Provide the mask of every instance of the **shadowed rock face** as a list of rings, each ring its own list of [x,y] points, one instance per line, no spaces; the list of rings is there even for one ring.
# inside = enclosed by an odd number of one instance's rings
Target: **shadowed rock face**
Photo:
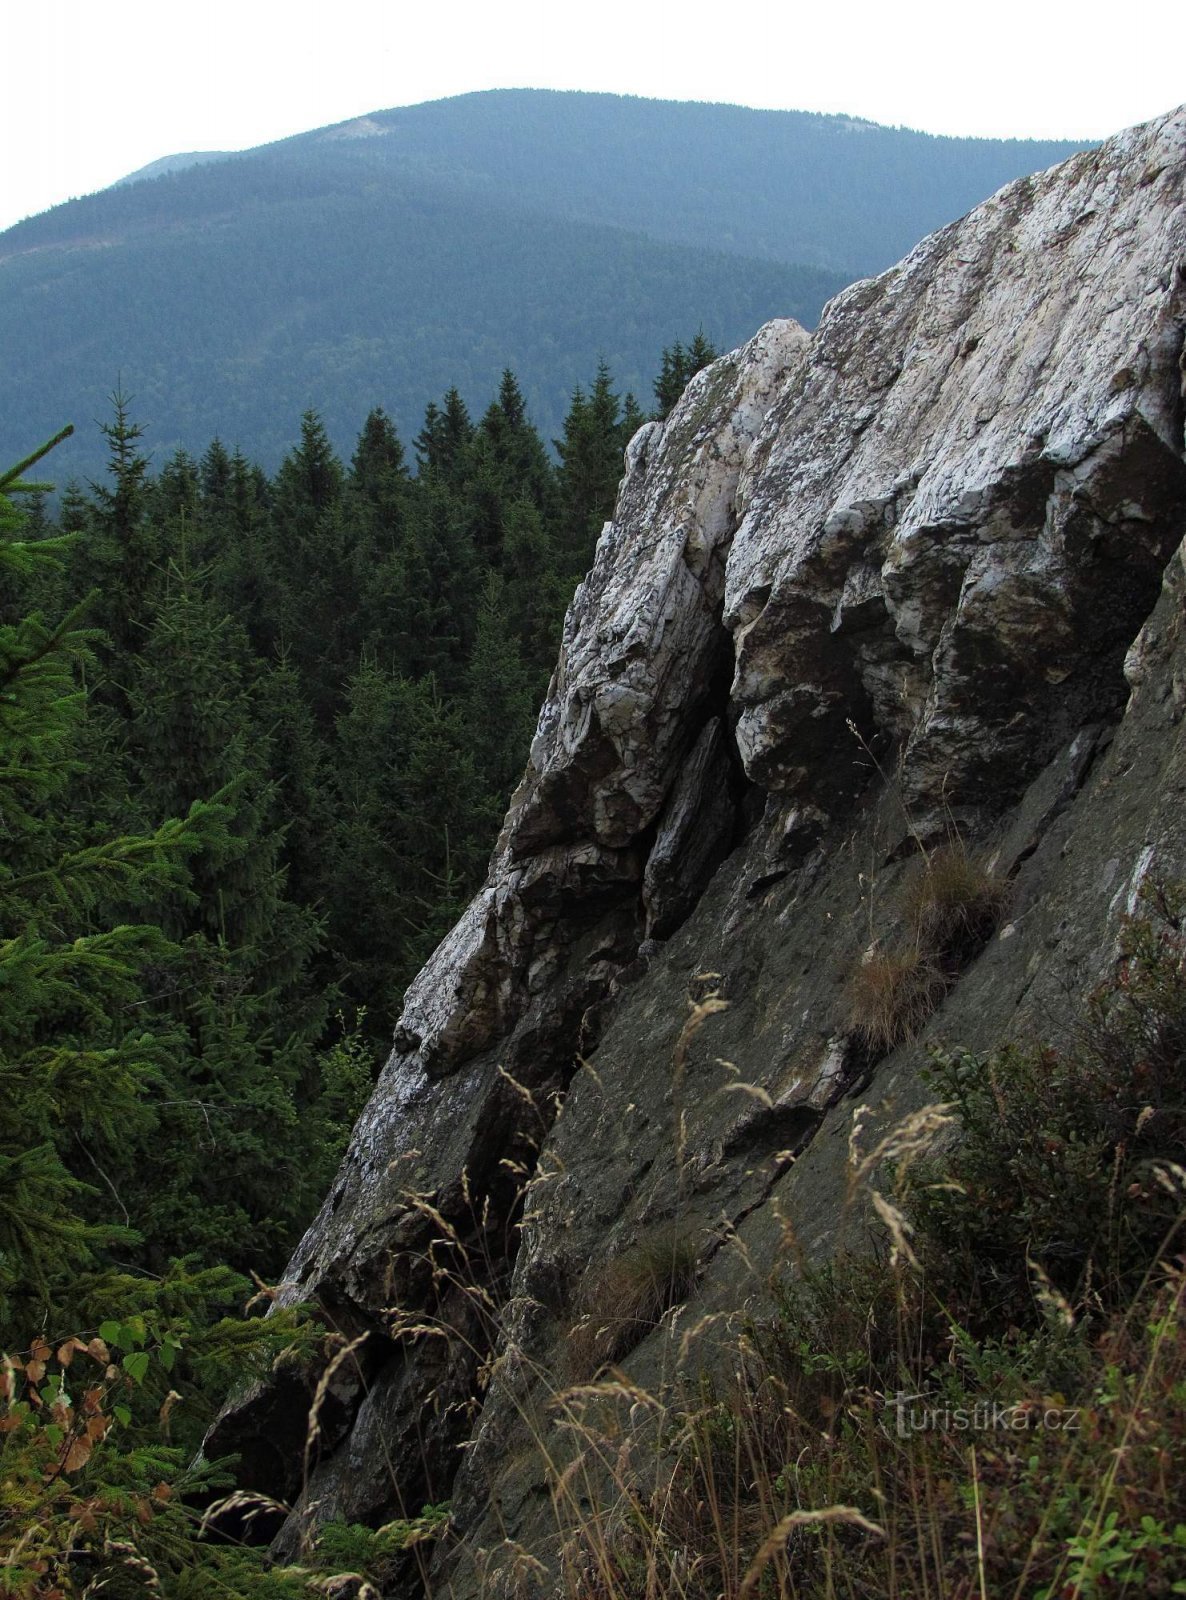
[[[317,1297],[359,1350],[339,1371],[310,1481],[303,1485],[303,1412],[314,1376],[289,1373],[238,1398],[215,1427],[211,1450],[242,1450],[244,1484],[303,1501],[280,1539],[291,1548],[304,1513],[379,1520],[453,1493],[461,1551],[442,1558],[437,1592],[475,1593],[473,1553],[516,1537],[547,1561],[538,1470],[526,1465],[524,1417],[539,1416],[581,1279],[593,1263],[674,1219],[704,1242],[694,1309],[730,1309],[755,1290],[754,1263],[774,1250],[776,1204],[811,1249],[827,1251],[840,1223],[846,1094],[858,1086],[876,1116],[917,1101],[918,1045],[874,1062],[847,1037],[841,980],[869,940],[869,874],[892,890],[908,838],[955,826],[983,841],[1016,884],[1010,935],[990,945],[949,996],[931,1027],[980,1048],[1051,1017],[1055,996],[1082,995],[1106,966],[1135,873],[1186,871],[1181,742],[1186,506],[1181,358],[1186,317],[1186,112],[1176,113],[1005,191],[918,247],[898,268],[833,300],[815,335],[779,321],[696,377],[666,424],[648,424],[631,443],[616,511],[568,613],[557,669],[483,889],[408,991],[393,1051],[325,1205],[290,1264],[288,1297]],[[692,1049],[679,1044],[687,991],[706,970],[730,1001]],[[766,1097],[722,1094],[721,1059]],[[440,1324],[441,1337],[401,1334],[396,1313]],[[626,1360],[645,1376],[651,1339]]]

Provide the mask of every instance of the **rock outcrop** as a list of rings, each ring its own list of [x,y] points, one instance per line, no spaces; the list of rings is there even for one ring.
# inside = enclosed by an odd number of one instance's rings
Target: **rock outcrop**
[[[1182,358],[1186,320],[1186,110],[1002,191],[881,276],[834,299],[814,335],[779,321],[696,377],[666,424],[649,423],[631,443],[616,510],[569,611],[555,675],[482,891],[408,991],[394,1049],[325,1205],[289,1266],[285,1296],[316,1299],[355,1348],[330,1376],[307,1480],[304,1427],[316,1375],[288,1370],[236,1400],[215,1428],[211,1449],[241,1451],[243,1483],[296,1505],[280,1543],[291,1547],[308,1517],[377,1520],[452,1496],[457,1540],[441,1559],[433,1592],[472,1595],[479,1563],[519,1540],[547,1567],[546,1499],[531,1427],[545,1430],[548,1383],[563,1383],[563,1339],[590,1267],[673,1221],[696,1243],[699,1278],[688,1313],[733,1309],[754,1293],[787,1225],[809,1251],[827,1251],[841,1223],[850,1096],[858,1089],[872,1121],[918,1104],[925,1038],[879,1058],[851,1035],[844,986],[917,843],[959,830],[1013,883],[1010,921],[963,974],[927,1031],[984,1048],[1006,1035],[1059,1027],[1112,958],[1117,920],[1147,874],[1186,875],[1186,770],[1180,721],[1186,702],[1186,476]],[[686,998],[710,987],[728,1002],[686,1030]],[[662,1359],[659,1331],[623,1357],[643,1377]]]

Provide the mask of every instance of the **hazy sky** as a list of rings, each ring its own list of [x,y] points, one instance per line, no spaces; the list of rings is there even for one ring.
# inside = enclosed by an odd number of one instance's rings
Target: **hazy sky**
[[[1083,0],[863,0],[787,0],[782,6],[603,0],[577,7],[567,0],[346,0],[121,0],[109,7],[91,0],[19,1],[18,20],[10,27],[0,121],[3,156],[0,226],[111,181],[165,154],[198,149],[239,149],[372,110],[493,87],[557,87],[847,113],[939,133],[1097,138],[1186,100],[1186,6],[1179,0],[1131,0],[1104,8]]]

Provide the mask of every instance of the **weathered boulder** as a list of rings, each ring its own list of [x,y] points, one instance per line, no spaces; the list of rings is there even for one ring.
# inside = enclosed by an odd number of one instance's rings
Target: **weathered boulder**
[[[956,983],[928,1027],[977,1047],[1058,1022],[1109,965],[1117,922],[1143,873],[1186,873],[1184,456],[1182,356],[1186,323],[1186,111],[1177,112],[1002,192],[919,247],[898,267],[837,297],[814,335],[780,321],[696,377],[666,424],[648,424],[631,443],[616,511],[567,616],[557,669],[482,892],[409,989],[393,1052],[325,1205],[291,1263],[286,1296],[315,1296],[357,1346],[306,1484],[293,1446],[312,1379],[286,1373],[235,1401],[215,1428],[211,1449],[243,1448],[245,1484],[302,1500],[283,1537],[291,1546],[306,1516],[382,1517],[452,1493],[458,1542],[440,1557],[434,1593],[475,1594],[478,1566],[518,1540],[546,1567],[550,1538],[540,1452],[582,1288],[597,1263],[668,1227],[695,1240],[699,1280],[687,1314],[733,1311],[762,1284],[787,1227],[810,1252],[832,1249],[841,1223],[853,1091],[876,1120],[921,1103],[919,1043],[879,1058],[853,1039],[845,987],[879,913],[912,868],[913,841],[956,828],[975,838],[1014,885],[1008,923]],[[657,1332],[624,1358],[645,1379],[669,1358]],[[728,1004],[700,1010],[690,1032],[686,1000],[715,988]]]

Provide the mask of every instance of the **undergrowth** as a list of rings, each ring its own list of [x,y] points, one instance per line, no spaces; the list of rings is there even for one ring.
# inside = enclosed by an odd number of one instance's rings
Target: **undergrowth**
[[[103,1299],[115,1307],[122,1297],[137,1308],[74,1336],[36,1337],[26,1350],[0,1356],[0,1600],[63,1600],[101,1594],[115,1600],[158,1594],[170,1600],[304,1600],[326,1594],[376,1600],[402,1553],[441,1531],[448,1508],[429,1506],[421,1517],[375,1530],[329,1523],[308,1544],[300,1565],[273,1566],[266,1551],[229,1538],[216,1513],[235,1510],[248,1530],[254,1516],[288,1510],[261,1497],[231,1493],[233,1461],[207,1462],[194,1455],[205,1419],[202,1396],[267,1373],[277,1359],[310,1358],[326,1336],[300,1310],[274,1311],[267,1319],[216,1315],[238,1292],[243,1282],[224,1268],[193,1272],[181,1261],[150,1292],[141,1279],[108,1280]]]

